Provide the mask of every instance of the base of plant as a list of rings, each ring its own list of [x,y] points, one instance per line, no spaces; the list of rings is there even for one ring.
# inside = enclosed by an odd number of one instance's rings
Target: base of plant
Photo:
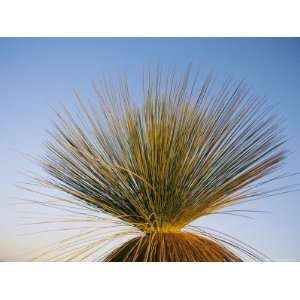
[[[243,261],[239,257],[222,245],[206,237],[187,232],[169,233],[161,233],[156,232],[152,233],[148,233],[141,237],[137,237],[128,241],[118,248],[114,250],[111,254],[106,257],[105,261],[110,262],[205,262],[230,262]]]

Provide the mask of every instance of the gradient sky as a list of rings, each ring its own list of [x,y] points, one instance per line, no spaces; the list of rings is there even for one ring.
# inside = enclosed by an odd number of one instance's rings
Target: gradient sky
[[[0,260],[22,260],[27,259],[26,253],[37,245],[43,245],[55,238],[55,235],[24,236],[22,225],[25,214],[18,206],[14,205],[15,197],[23,196],[23,192],[17,189],[14,184],[25,179],[22,170],[35,168],[18,152],[23,152],[38,155],[43,153],[42,143],[46,137],[45,130],[50,127],[53,113],[50,107],[59,108],[62,103],[71,108],[74,103],[74,89],[78,91],[83,98],[93,98],[92,81],[99,79],[102,74],[117,74],[127,71],[132,89],[138,91],[143,68],[159,63],[164,66],[176,66],[183,70],[189,62],[198,67],[203,77],[212,70],[220,81],[230,76],[237,80],[245,79],[255,94],[266,97],[270,103],[277,105],[277,110],[285,122],[286,133],[288,140],[286,147],[290,152],[283,171],[292,172],[300,171],[300,123],[299,119],[300,107],[300,39],[196,38],[161,38],[153,39],[135,38],[110,39],[106,38],[90,39],[12,39],[0,38],[0,99],[1,103],[0,118],[0,164],[1,168],[0,195]],[[262,200],[245,206],[259,210],[268,210],[270,213],[252,215],[253,220],[229,216],[206,217],[198,222],[230,234],[257,248],[275,260],[300,260],[300,210],[299,191]],[[300,176],[288,180],[287,183],[300,183]]]

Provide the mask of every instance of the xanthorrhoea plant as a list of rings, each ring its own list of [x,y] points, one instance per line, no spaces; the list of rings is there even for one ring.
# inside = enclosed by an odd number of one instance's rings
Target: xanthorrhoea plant
[[[61,208],[76,214],[77,218],[70,219],[88,223],[99,222],[102,227],[97,230],[88,230],[65,240],[50,251],[61,251],[52,259],[75,260],[92,259],[110,261],[241,261],[245,255],[253,259],[262,259],[261,255],[243,244],[218,233],[212,234],[188,225],[199,218],[219,212],[235,214],[236,210],[226,211],[227,207],[271,193],[260,189],[268,180],[264,178],[278,168],[284,157],[284,151],[280,149],[283,141],[275,118],[259,99],[251,95],[243,84],[236,85],[226,82],[216,93],[212,95],[212,81],[208,78],[197,91],[197,80],[190,80],[189,70],[178,80],[173,72],[165,76],[159,71],[152,77],[151,71],[144,80],[144,101],[142,105],[133,104],[126,81],[122,80],[117,88],[107,83],[101,88],[95,88],[100,101],[95,105],[84,105],[79,98],[80,114],[76,120],[71,113],[58,114],[52,141],[47,144],[47,152],[40,162],[49,176],[39,183],[70,196],[64,199],[57,197],[44,204]],[[127,235],[127,240],[117,247],[112,244]],[[103,254],[95,255],[102,246]],[[112,223],[104,223],[109,215]]]

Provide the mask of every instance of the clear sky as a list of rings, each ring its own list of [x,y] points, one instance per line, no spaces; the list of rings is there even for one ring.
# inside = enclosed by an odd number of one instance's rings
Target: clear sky
[[[24,181],[24,176],[20,173],[25,169],[33,169],[32,165],[21,156],[17,151],[38,155],[42,154],[42,143],[45,138],[45,130],[50,127],[50,122],[53,115],[50,106],[59,108],[61,103],[71,108],[74,103],[74,88],[85,98],[93,98],[92,81],[97,79],[103,74],[115,75],[127,70],[133,90],[139,88],[143,67],[159,64],[166,66],[176,66],[183,69],[190,63],[200,68],[203,77],[212,70],[220,80],[230,76],[237,80],[245,79],[255,94],[266,97],[270,103],[277,105],[277,110],[285,122],[286,133],[288,140],[286,147],[290,152],[285,165],[285,172],[300,172],[300,141],[299,137],[300,125],[299,117],[300,109],[300,39],[192,38],[160,38],[154,39],[134,38],[110,39],[106,38],[90,39],[12,39],[0,38],[0,132],[1,136],[0,149],[0,260],[21,260],[27,257],[24,253],[35,246],[50,241],[50,235],[24,236],[22,226],[16,225],[23,222],[24,212],[13,204],[14,198],[24,194],[13,185],[19,181]],[[228,216],[209,217],[198,222],[233,235],[250,244],[275,260],[300,260],[300,192],[270,198],[251,204],[251,208],[270,211],[270,213],[253,215],[251,220]],[[291,179],[287,182],[300,183],[300,176]]]

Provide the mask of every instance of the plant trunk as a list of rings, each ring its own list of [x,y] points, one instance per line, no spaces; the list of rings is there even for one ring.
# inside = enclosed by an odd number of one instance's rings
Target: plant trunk
[[[187,232],[169,233],[164,233],[154,232],[152,233],[148,233],[141,237],[137,237],[128,241],[106,257],[105,261],[114,262],[211,262],[242,261],[240,258],[217,242],[202,236]]]

